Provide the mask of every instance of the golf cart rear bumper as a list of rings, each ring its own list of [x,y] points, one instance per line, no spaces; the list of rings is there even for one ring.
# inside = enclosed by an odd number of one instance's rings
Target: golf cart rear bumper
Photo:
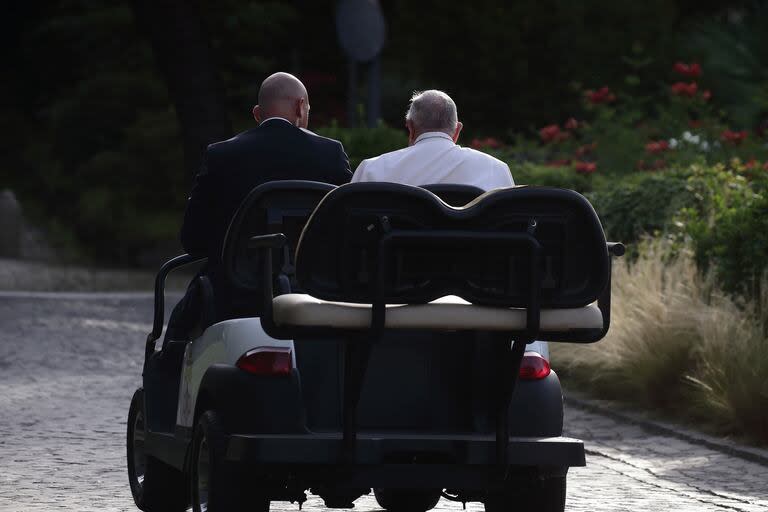
[[[446,461],[453,464],[474,465],[495,465],[496,444],[494,436],[484,435],[449,436],[402,434],[380,434],[361,432],[358,436],[355,448],[355,463],[361,465],[371,465],[402,462],[405,457],[411,461]],[[230,435],[227,452],[227,460],[262,464],[337,464],[341,460],[342,448],[342,435],[335,433],[315,433],[292,435],[267,434],[249,435]],[[563,437],[511,437],[507,448],[509,466],[585,466],[584,446],[581,440]]]
[[[585,466],[584,446],[580,440],[562,437],[543,438],[527,437],[511,437],[508,448],[509,466],[501,467],[495,463],[496,450],[495,437],[472,435],[465,436],[405,435],[379,435],[362,432],[358,435],[354,464],[342,464],[342,442],[340,434],[272,435],[229,435],[227,461],[244,469],[246,474],[294,479],[310,486],[328,485],[351,488],[368,488],[372,487],[489,489],[512,479],[537,477],[564,476],[570,466]]]

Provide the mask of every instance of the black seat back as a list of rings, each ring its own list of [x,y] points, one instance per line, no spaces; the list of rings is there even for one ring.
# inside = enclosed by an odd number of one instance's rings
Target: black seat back
[[[229,282],[237,291],[258,293],[262,290],[260,267],[257,253],[248,249],[248,242],[252,236],[273,233],[284,233],[288,241],[285,248],[276,251],[272,258],[274,274],[282,274],[288,277],[292,288],[296,287],[294,265],[294,254],[302,229],[313,211],[322,198],[336,186],[325,183],[299,180],[286,180],[265,183],[253,189],[239,207],[231,223],[225,238],[222,253],[222,260]]]
[[[594,209],[584,197],[574,191],[543,187],[515,187],[487,192],[462,209],[451,208],[425,189],[392,183],[354,183],[339,187],[325,197],[308,221],[297,250],[297,278],[307,293],[325,300],[365,303],[380,301],[391,303],[422,303],[447,295],[458,295],[470,302],[511,307],[526,307],[532,292],[530,278],[533,269],[538,271],[541,308],[570,308],[584,306],[596,300],[608,283],[610,268],[604,233]]]
[[[449,205],[455,207],[462,207],[469,203],[484,193],[484,190],[476,186],[460,184],[441,183],[439,184],[431,184],[420,186],[438,196],[442,200]]]

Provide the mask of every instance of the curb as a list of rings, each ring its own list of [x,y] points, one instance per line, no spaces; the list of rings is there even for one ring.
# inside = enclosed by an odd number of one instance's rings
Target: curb
[[[768,450],[739,444],[735,442],[698,432],[673,424],[650,419],[640,414],[627,411],[615,403],[587,398],[579,393],[569,392],[564,397],[565,406],[570,406],[608,417],[626,423],[632,424],[652,433],[673,437],[694,444],[701,445],[716,451],[768,467]]]
[[[0,299],[45,299],[68,300],[122,300],[145,299],[150,299],[154,297],[153,292],[144,292],[140,291],[134,292],[105,292],[69,291],[64,292],[34,291],[22,291],[0,290]]]

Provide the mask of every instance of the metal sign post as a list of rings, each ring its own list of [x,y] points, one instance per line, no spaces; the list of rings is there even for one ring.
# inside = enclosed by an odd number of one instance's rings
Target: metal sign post
[[[340,44],[348,59],[348,94],[347,113],[350,126],[357,125],[357,89],[358,85],[357,68],[359,63],[363,63],[367,68],[368,89],[367,108],[367,124],[370,128],[375,126],[380,116],[381,81],[379,56],[384,44],[386,28],[384,17],[378,0],[340,0],[337,6],[336,17],[337,36]]]

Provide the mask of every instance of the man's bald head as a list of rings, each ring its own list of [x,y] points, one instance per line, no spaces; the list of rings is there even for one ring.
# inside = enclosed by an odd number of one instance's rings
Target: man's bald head
[[[271,75],[263,81],[258,94],[258,100],[259,104],[254,107],[253,114],[258,122],[272,117],[281,117],[298,126],[306,129],[308,122],[309,104],[307,90],[301,81],[293,75],[283,72],[279,72]]]
[[[442,132],[451,136],[456,141],[463,125],[458,120],[456,104],[445,92],[437,90],[428,90],[421,92],[415,92],[411,98],[409,108],[406,114],[406,125],[410,131],[410,144],[420,135],[427,132]]]

